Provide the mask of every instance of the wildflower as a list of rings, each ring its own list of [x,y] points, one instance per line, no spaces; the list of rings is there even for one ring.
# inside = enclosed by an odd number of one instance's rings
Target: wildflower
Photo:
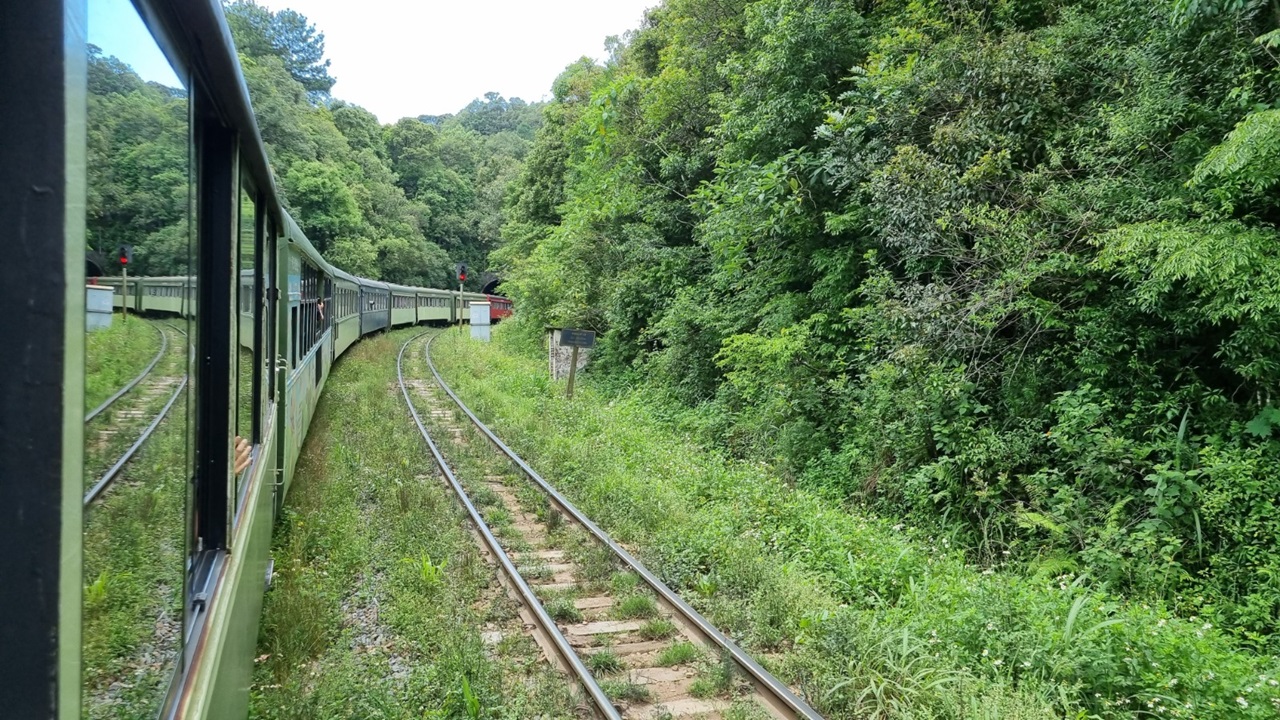
[[[1162,627],[1166,625],[1167,622],[1165,618],[1161,618],[1157,623],[1157,627]]]
[[[1247,708],[1250,704],[1242,697],[1237,697],[1236,700],[1239,705],[1243,708]]]
[[[995,626],[994,622],[988,622],[985,628],[989,631],[995,630]]]
[[[1002,665],[1004,660],[1000,659],[995,659],[993,662],[993,666],[997,667]]]
[[[985,657],[989,656],[988,655],[988,650],[984,648],[982,652],[982,656]]]

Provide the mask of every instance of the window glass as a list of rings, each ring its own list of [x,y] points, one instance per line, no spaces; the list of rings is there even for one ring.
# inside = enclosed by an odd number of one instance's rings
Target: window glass
[[[242,187],[240,195],[236,270],[233,281],[236,285],[233,295],[235,305],[232,325],[233,345],[236,361],[232,364],[231,393],[235,448],[243,448],[243,442],[254,446],[261,440],[255,424],[254,392],[258,378],[258,366],[257,358],[260,341],[256,331],[259,308],[257,278],[256,270],[259,256],[258,225],[254,200],[248,191]],[[237,498],[248,469],[245,465],[244,450],[240,449],[235,455],[233,471],[235,477],[232,498]]]
[[[129,0],[89,0],[88,10],[86,238],[90,283],[86,290],[84,477],[82,676],[82,717],[157,717],[170,678],[179,667],[183,635],[183,600],[188,531],[187,510],[193,453],[188,397],[194,392],[188,381],[195,337],[191,299],[193,193],[188,87],[174,72]]]
[[[259,272],[261,276],[259,298],[259,304],[262,316],[259,321],[259,329],[257,335],[260,340],[260,350],[258,354],[259,372],[264,375],[260,385],[260,435],[268,425],[275,391],[274,359],[277,355],[276,322],[276,304],[270,291],[274,286],[276,260],[274,254],[275,243],[272,234],[272,225],[268,223],[262,213],[256,215],[256,230],[259,235]]]

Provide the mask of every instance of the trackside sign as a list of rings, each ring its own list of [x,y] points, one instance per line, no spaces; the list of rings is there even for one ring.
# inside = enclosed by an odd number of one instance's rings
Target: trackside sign
[[[595,340],[595,331],[565,328],[560,331],[559,342],[558,344],[563,347],[586,348],[593,348]]]

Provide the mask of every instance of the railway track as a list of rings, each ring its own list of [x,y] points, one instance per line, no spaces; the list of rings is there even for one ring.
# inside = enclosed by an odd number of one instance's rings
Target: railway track
[[[186,336],[184,331],[168,323],[164,323],[165,330],[159,330],[162,338],[161,351],[142,373],[86,417],[86,424],[101,417],[106,418],[101,414],[127,395],[133,401],[130,406],[117,408],[111,415],[117,428],[123,425],[125,429],[99,428],[97,443],[101,452],[86,452],[86,470],[91,467],[92,455],[110,457],[109,451],[119,446],[111,440],[123,433],[127,434],[149,418],[136,437],[100,474],[91,475],[87,479],[88,488],[83,499],[83,505],[87,508],[104,494],[158,428],[186,387],[188,378],[184,371],[179,375],[174,372],[184,370],[186,357],[183,343],[172,343],[174,351],[170,354],[169,331]],[[167,352],[170,356],[165,364],[169,374],[152,376],[152,372]],[[163,398],[163,405],[152,413]],[[136,393],[130,392],[141,384]],[[101,462],[92,464],[101,467]]]
[[[819,719],[819,714],[675,593],[572,504],[484,425],[445,383],[430,359],[430,339],[423,345],[423,360],[433,379],[405,381],[404,353],[427,333],[406,341],[396,362],[400,387],[411,414],[443,475],[468,512],[491,558],[501,569],[500,578],[528,611],[530,630],[549,658],[583,687],[597,716],[614,720],[638,718],[719,718],[732,711],[740,716]],[[477,505],[487,506],[489,516],[512,520],[495,534]],[[470,494],[454,469],[465,465]],[[430,430],[434,429],[454,459],[452,464]],[[426,422],[416,406],[414,395],[429,410]]]
[[[125,395],[147,377],[164,355],[167,349],[168,337],[158,326],[154,326],[160,336],[161,344],[157,354],[141,372],[93,410],[86,414],[84,423],[89,423],[109,408],[118,400]]]

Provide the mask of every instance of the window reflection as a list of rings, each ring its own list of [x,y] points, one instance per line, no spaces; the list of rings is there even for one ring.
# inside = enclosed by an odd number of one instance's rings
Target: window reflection
[[[190,470],[187,372],[191,358],[188,319],[192,313],[190,148],[187,93],[127,0],[91,0],[88,58],[86,267],[91,268],[87,300],[103,307],[85,333],[86,367],[85,485],[83,648],[83,716],[88,718],[155,717],[180,658],[187,488]]]
[[[259,224],[253,198],[243,187],[240,194],[237,254],[237,292],[233,294],[235,301],[235,321],[232,326],[233,344],[238,353],[237,362],[232,365],[232,387],[231,394],[235,442],[238,451],[233,462],[236,479],[232,497],[238,499],[247,470],[245,445],[257,445],[260,441],[260,433],[255,422],[254,389],[257,385],[260,364],[257,360],[262,345],[257,320],[259,315],[260,295],[257,273],[260,254]]]

